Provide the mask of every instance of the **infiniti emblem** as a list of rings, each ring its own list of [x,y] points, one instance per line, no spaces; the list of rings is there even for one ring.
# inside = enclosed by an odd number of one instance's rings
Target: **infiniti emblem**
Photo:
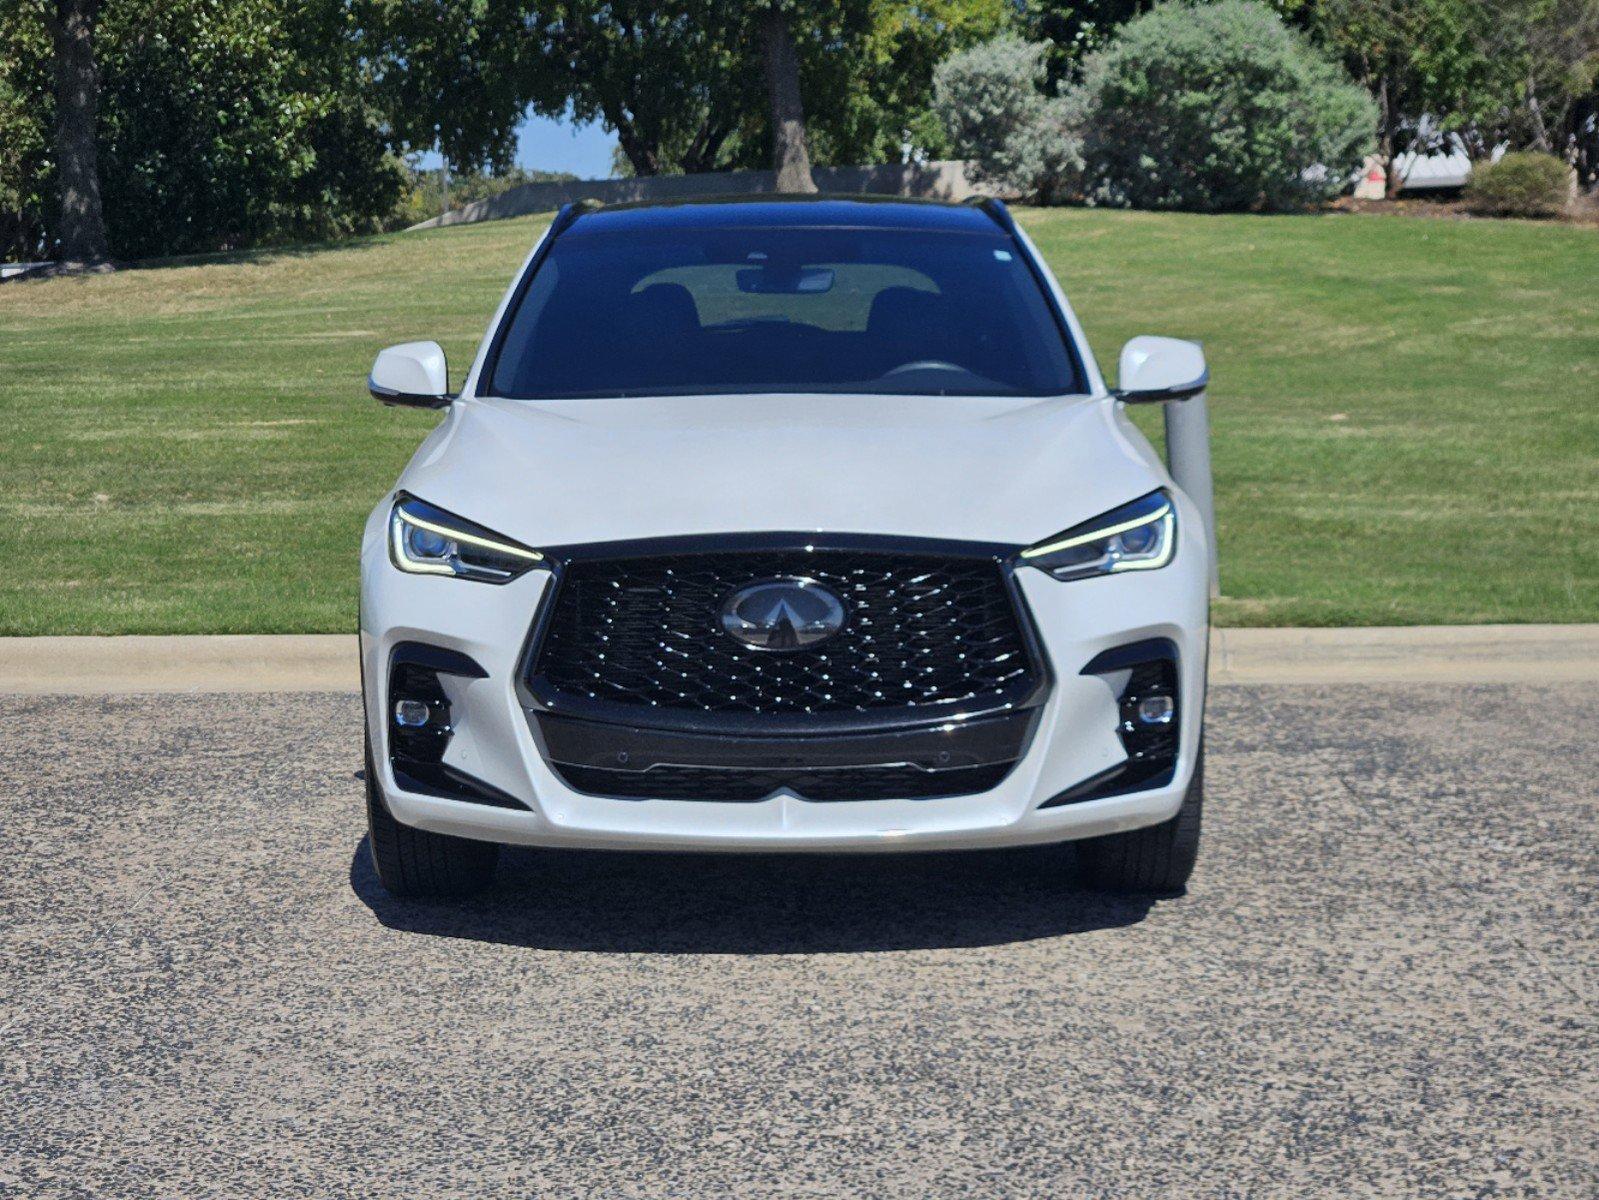
[[[751,584],[732,593],[721,605],[720,619],[723,629],[735,640],[753,649],[771,651],[790,651],[815,646],[836,634],[845,625],[846,613],[842,600],[815,580],[797,577],[784,577]]]

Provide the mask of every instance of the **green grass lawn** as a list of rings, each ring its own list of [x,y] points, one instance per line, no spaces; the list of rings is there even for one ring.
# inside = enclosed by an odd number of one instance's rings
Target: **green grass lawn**
[[[1152,331],[1203,340],[1210,358],[1223,591],[1215,615],[1225,624],[1349,624],[1599,620],[1599,232],[1585,227],[1356,216],[1213,217],[1049,210],[1022,217],[1072,296],[1108,373],[1126,336]],[[0,286],[0,555],[0,633],[345,631],[354,628],[360,522],[436,417],[377,406],[362,386],[374,352],[390,342],[433,336],[448,349],[457,383],[499,296],[542,225],[529,218],[374,239],[330,249],[252,254],[90,277]]]

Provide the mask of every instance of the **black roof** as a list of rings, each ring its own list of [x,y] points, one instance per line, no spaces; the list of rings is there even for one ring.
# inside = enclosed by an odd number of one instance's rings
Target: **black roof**
[[[993,234],[1009,227],[1009,216],[996,200],[977,205],[893,197],[857,195],[769,195],[712,197],[599,206],[579,205],[564,213],[563,236],[622,233],[645,230],[709,228],[863,228]]]

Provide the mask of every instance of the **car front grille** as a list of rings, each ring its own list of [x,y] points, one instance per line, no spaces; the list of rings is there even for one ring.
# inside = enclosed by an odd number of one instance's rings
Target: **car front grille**
[[[901,551],[797,548],[575,559],[564,566],[533,661],[528,685],[540,701],[558,712],[605,704],[670,720],[673,716],[791,718],[881,714],[931,720],[945,714],[1001,710],[1024,701],[1040,681],[1001,562],[992,557]],[[722,630],[719,612],[730,593],[755,581],[785,577],[811,578],[834,592],[848,608],[845,628],[820,646],[773,654],[743,646]]]
[[[748,538],[557,549],[557,579],[537,622],[523,678],[546,757],[570,786],[585,793],[630,798],[754,801],[785,789],[812,800],[932,798],[986,791],[999,784],[1024,751],[1047,677],[1001,547],[859,538],[825,541],[814,535],[767,535],[760,543]],[[844,606],[843,627],[816,645],[776,651],[747,646],[723,628],[724,607],[745,588],[772,580],[805,580],[832,593]]]

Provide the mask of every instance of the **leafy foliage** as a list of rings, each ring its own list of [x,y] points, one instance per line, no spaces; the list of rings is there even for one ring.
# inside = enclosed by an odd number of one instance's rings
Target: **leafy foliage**
[[[1207,211],[1292,210],[1335,195],[1371,146],[1376,115],[1370,98],[1302,35],[1288,29],[1270,8],[1253,0],[1222,0],[1204,7],[1165,2],[1124,27],[1115,41],[1086,59],[1081,92],[1085,181],[1090,196],[1103,202],[1136,207]]]
[[[928,157],[941,157],[948,151],[943,124],[932,111],[933,83],[937,67],[955,53],[996,36],[1010,25],[1014,8],[1009,0],[873,0],[868,30],[844,77],[807,89],[807,113],[813,141],[813,156],[826,163],[848,165],[899,161],[907,146]]]
[[[1088,54],[1108,43],[1120,26],[1137,16],[1148,7],[1147,0],[1035,0],[1027,5],[1029,31],[1047,46],[1045,57],[1050,87],[1056,87],[1068,81],[1073,68]]]
[[[594,2],[580,0],[553,6],[557,16],[547,34],[551,57],[565,67],[551,95],[535,106],[547,112],[562,111],[569,102],[579,119],[600,119],[617,134],[621,149],[638,175],[714,170],[723,162],[730,143],[749,140],[765,104],[758,34],[750,27],[748,5],[700,0]]]
[[[768,166],[770,134],[758,22],[773,0],[365,0],[359,7],[363,47],[402,149],[426,149],[438,142],[455,167],[503,166],[509,161],[515,125],[528,105],[543,115],[599,121],[617,134],[622,171],[635,176]],[[898,160],[907,143],[922,149],[939,134],[926,115],[933,68],[950,53],[996,32],[1010,19],[1010,0],[776,0],[787,16],[798,51],[811,157],[818,164]]]
[[[440,148],[457,177],[506,180],[525,112],[600,121],[617,134],[627,174],[656,174],[769,165],[773,141],[758,29],[765,14],[780,9],[795,41],[811,161],[824,165],[970,152],[997,189],[1046,200],[1077,190],[1103,202],[1198,208],[1294,208],[1330,193],[1366,143],[1374,112],[1302,38],[1270,16],[1279,12],[1339,60],[1374,98],[1380,153],[1434,148],[1444,133],[1458,134],[1479,160],[1502,142],[1566,155],[1589,184],[1599,177],[1599,0],[1234,0],[1146,10],[1145,0],[195,0],[104,0],[95,41],[101,82],[98,163],[113,255],[123,258],[343,235],[430,213],[437,205],[399,156]],[[0,255],[47,257],[59,231],[49,0],[0,2]]]
[[[0,6],[0,258],[11,257],[25,261],[39,258],[48,251],[47,213],[52,203],[53,152],[51,138],[53,99],[51,79],[51,40],[44,21],[44,0],[18,0],[13,7]]]
[[[378,115],[363,97],[349,14],[340,0],[209,0],[176,6],[159,0],[108,0],[95,31],[100,86],[98,135],[101,191],[112,254],[123,259],[292,240],[309,240],[375,229],[394,205],[404,182],[400,164],[388,154]],[[5,131],[0,197],[11,222],[13,252],[49,251],[54,170],[49,151],[54,109],[43,2],[28,0],[0,24],[6,55],[0,62],[0,130]]]
[[[355,49],[367,74],[366,87],[385,117],[393,149],[400,152],[439,149],[455,169],[469,172],[483,167],[500,172],[512,165],[516,127],[529,100],[553,96],[561,67],[550,58],[543,33],[559,6],[541,6],[535,10],[520,0],[349,0]]]
[[[934,110],[948,131],[951,144],[976,163],[978,178],[1007,194],[1047,200],[1058,194],[1082,164],[1070,99],[1046,97],[1043,91],[1046,47],[1008,34],[954,55],[938,67],[934,80]]]
[[[1407,149],[1432,150],[1446,133],[1458,134],[1474,157],[1484,157],[1500,142],[1552,151],[1562,148],[1578,134],[1569,121],[1575,106],[1592,91],[1599,68],[1599,0],[1414,0],[1318,0],[1308,11],[1308,27],[1377,99],[1380,119],[1379,143],[1385,158]]]
[[[1567,206],[1571,183],[1571,168],[1565,161],[1553,155],[1532,151],[1506,153],[1496,162],[1486,162],[1474,166],[1466,190],[1467,201],[1474,210],[1489,215],[1532,217],[1551,217],[1559,215]]]

